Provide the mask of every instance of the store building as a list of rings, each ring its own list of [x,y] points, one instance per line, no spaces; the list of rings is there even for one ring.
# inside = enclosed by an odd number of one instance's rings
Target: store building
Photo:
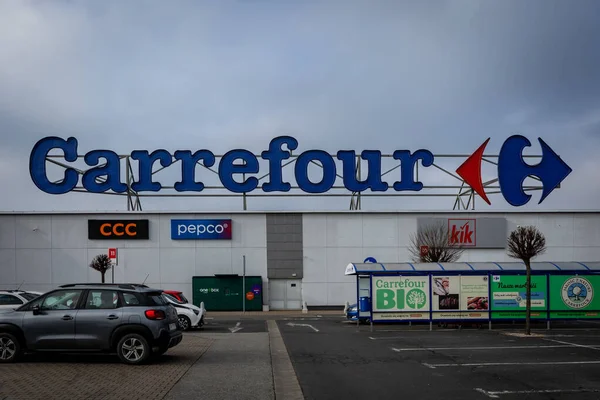
[[[514,261],[507,256],[506,236],[519,225],[535,225],[546,235],[547,251],[535,261],[565,261],[600,262],[600,212],[574,212],[369,212],[361,211],[288,213],[246,211],[242,212],[208,214],[135,212],[111,213],[0,213],[0,289],[10,289],[20,286],[24,289],[46,291],[68,282],[100,282],[100,274],[88,266],[93,257],[112,248],[117,249],[117,264],[114,269],[114,282],[141,282],[167,290],[181,290],[189,299],[193,298],[191,277],[236,274],[242,275],[245,261],[246,276],[261,276],[263,283],[263,309],[300,309],[304,301],[310,307],[338,307],[356,298],[356,278],[343,274],[349,262],[361,262],[370,256],[380,262],[405,262],[411,259],[408,249],[411,234],[415,233],[420,225],[437,218],[450,227],[467,248],[460,261]],[[108,282],[112,281],[113,275],[110,271],[106,276]]]

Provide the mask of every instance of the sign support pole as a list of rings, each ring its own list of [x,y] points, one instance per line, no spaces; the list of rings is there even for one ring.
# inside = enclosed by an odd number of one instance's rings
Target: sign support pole
[[[243,314],[245,314],[245,300],[246,292],[245,288],[246,264],[246,257],[244,254],[243,259],[243,289],[242,293],[243,307]]]

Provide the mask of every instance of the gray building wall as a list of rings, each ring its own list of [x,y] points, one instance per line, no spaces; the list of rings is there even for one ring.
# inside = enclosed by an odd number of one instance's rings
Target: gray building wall
[[[145,280],[147,284],[167,289],[183,290],[186,296],[191,297],[191,277],[196,276],[211,276],[215,274],[243,274],[243,256],[246,256],[246,274],[263,276],[264,304],[270,304],[269,280],[286,280],[301,279],[302,298],[309,306],[340,305],[357,297],[355,277],[343,275],[346,265],[372,256],[381,262],[404,262],[410,260],[408,246],[410,235],[418,230],[418,218],[478,218],[477,230],[492,229],[500,231],[492,233],[505,236],[518,225],[535,225],[545,234],[548,250],[535,261],[600,261],[600,212],[412,212],[384,213],[351,211],[347,212],[313,212],[297,213],[263,212],[213,213],[200,214],[147,212],[141,213],[0,213],[0,289],[14,288],[23,283],[23,289],[45,291],[62,284],[77,281],[99,281],[99,274],[87,266],[95,255],[106,252],[108,247],[119,248],[119,264],[115,269],[115,280],[132,282]],[[88,240],[86,220],[94,218],[137,218],[150,220],[150,240],[118,241]],[[233,240],[170,240],[170,219],[194,219],[232,218],[233,224]],[[477,248],[468,248],[459,261],[511,261],[505,248]],[[479,220],[486,218],[506,218],[505,226],[486,228]]]
[[[192,300],[192,276],[213,276],[217,274],[243,274],[243,257],[246,256],[246,274],[263,277],[263,304],[268,304],[268,293],[265,220],[265,215],[258,213],[249,214],[137,213],[113,213],[31,214],[0,214],[0,289],[13,289],[22,284],[22,288],[27,290],[48,291],[62,284],[77,282],[100,282],[100,274],[88,266],[95,255],[107,253],[108,248],[118,248],[118,265],[114,268],[115,282],[141,282],[145,280],[147,285],[168,290],[180,290]],[[171,219],[210,219],[232,218],[232,240],[171,240]],[[88,219],[149,219],[149,240],[88,240]],[[112,279],[112,270],[105,275],[109,283]]]

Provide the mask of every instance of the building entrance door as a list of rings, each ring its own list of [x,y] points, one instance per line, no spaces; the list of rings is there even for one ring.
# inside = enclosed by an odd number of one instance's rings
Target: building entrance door
[[[301,280],[297,279],[269,279],[269,287],[270,309],[275,310],[302,310],[302,299]]]

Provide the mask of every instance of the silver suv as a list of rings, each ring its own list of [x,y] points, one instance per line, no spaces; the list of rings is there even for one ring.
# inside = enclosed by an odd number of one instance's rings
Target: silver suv
[[[169,349],[179,344],[183,338],[175,308],[164,299],[161,290],[135,284],[68,284],[46,293],[14,310],[0,310],[0,363],[14,362],[25,352],[53,351],[58,352],[86,352],[93,351],[115,353],[125,364],[141,364],[147,362],[152,355],[162,355]]]

